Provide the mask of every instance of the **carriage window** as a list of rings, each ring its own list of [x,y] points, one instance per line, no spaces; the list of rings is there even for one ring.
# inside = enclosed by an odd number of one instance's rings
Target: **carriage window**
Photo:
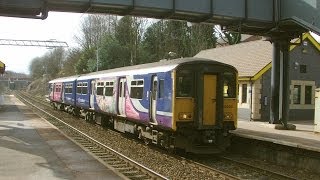
[[[85,95],[87,94],[88,90],[88,84],[87,83],[83,83],[82,90],[82,94]]]
[[[157,87],[158,89],[157,85],[158,87],[158,81],[153,81],[153,85],[152,96],[152,100],[156,100],[157,92]]]
[[[95,94],[99,95],[103,95],[103,87],[97,87],[97,93]]]
[[[72,93],[73,84],[69,84],[68,93]]]
[[[105,90],[105,96],[113,96],[113,87],[106,87]]]
[[[193,97],[193,91],[192,93],[193,85],[193,73],[189,72],[181,74],[183,73],[177,75],[176,96],[179,97]]]
[[[73,93],[73,84],[71,84],[70,91],[70,93]]]
[[[57,85],[56,92],[61,92],[61,85]]]
[[[130,97],[136,99],[142,99],[143,97],[143,80],[138,80],[140,81],[132,81],[131,84],[131,90]]]
[[[163,79],[159,81],[159,98],[164,98],[164,89],[165,91],[164,84],[164,80]]]
[[[71,94],[72,92],[72,87],[73,87],[72,83],[69,83],[65,85],[65,93],[67,94]]]
[[[113,82],[106,82],[105,92],[105,96],[113,96]]]
[[[236,96],[236,79],[235,74],[227,72],[225,73],[224,74],[224,87],[223,91],[224,93],[224,97],[231,98],[235,98]]]
[[[105,82],[97,82],[97,84],[96,88],[97,86],[96,91],[96,95],[103,95],[104,83]]]
[[[64,89],[64,93],[67,94],[69,93],[69,84],[65,84]]]
[[[125,94],[121,91],[123,91],[123,82],[120,82],[119,87],[120,85],[119,90],[119,97],[123,97],[124,95],[122,94]]]
[[[82,84],[83,83],[77,83],[77,94],[81,94]]]

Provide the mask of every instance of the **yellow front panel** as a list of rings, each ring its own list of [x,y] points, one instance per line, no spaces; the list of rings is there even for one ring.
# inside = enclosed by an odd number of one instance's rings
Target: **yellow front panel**
[[[235,98],[225,98],[224,101],[224,121],[232,121],[234,124],[236,128],[237,126],[237,99]]]
[[[217,80],[217,76],[215,75],[204,75],[204,83],[203,110],[203,125],[215,125],[216,121],[216,92]]]
[[[175,101],[175,114],[174,114],[176,121],[192,121],[193,119],[193,115],[194,99],[192,98],[184,98],[180,97],[182,98],[176,98]]]

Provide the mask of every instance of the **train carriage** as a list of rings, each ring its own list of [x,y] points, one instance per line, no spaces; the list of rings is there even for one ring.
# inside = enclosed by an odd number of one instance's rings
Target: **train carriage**
[[[79,77],[77,76],[71,76],[73,77],[65,78],[63,81],[63,87],[62,98],[63,102],[65,105],[76,106],[76,94],[73,92],[76,92],[76,79]]]
[[[58,108],[58,109],[62,108],[63,104],[62,95],[62,91],[64,78],[60,78],[62,79],[56,79],[49,82],[49,99],[54,108]]]
[[[84,114],[89,114],[86,119],[95,121],[102,124],[109,124],[115,129],[121,132],[126,132],[135,134],[147,143],[153,143],[168,148],[181,148],[188,152],[201,153],[213,153],[222,151],[228,145],[229,137],[228,131],[236,128],[237,124],[237,96],[236,92],[237,82],[237,71],[234,67],[218,62],[210,60],[197,58],[182,58],[174,60],[167,60],[159,62],[113,69],[82,75],[75,80],[77,84],[77,93],[75,94],[77,101],[76,108],[83,109]],[[85,94],[79,93],[81,86],[81,91],[86,87]],[[81,104],[79,100],[83,100]]]

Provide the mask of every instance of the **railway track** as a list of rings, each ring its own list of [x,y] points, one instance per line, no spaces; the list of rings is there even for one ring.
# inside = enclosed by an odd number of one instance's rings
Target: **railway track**
[[[203,158],[199,159],[196,157],[190,157],[182,158],[189,163],[191,163],[205,169],[209,169],[226,174],[227,173],[228,174],[235,179],[264,179],[289,180],[300,179],[280,173],[276,172],[255,166],[245,162],[240,161],[230,157],[223,155],[217,155],[213,157],[212,156],[208,157],[201,157]]]
[[[262,174],[265,178],[269,179],[273,179],[290,180],[297,179],[297,178],[280,173],[269,170],[253,165],[249,164],[245,162],[242,162],[231,157],[225,156],[219,156],[223,161],[228,162],[232,165],[232,164],[235,166],[240,167],[240,166],[247,169],[251,169],[252,171],[256,171],[257,173]]]
[[[192,158],[189,159],[188,157],[184,158],[178,157],[171,155],[172,157],[177,159],[181,163],[190,165],[202,172],[215,172],[222,179],[295,179],[295,178],[278,173],[251,165],[240,161],[234,160],[233,158],[225,156],[221,156],[213,158],[212,157],[208,158],[204,161],[199,160]],[[65,122],[58,120],[53,120],[57,118],[52,116],[50,122],[56,126],[60,129],[65,129],[62,131],[67,131],[69,136],[73,139],[79,144],[85,148],[105,163],[117,170],[130,177],[135,177],[139,179],[150,178],[145,176],[145,172],[141,170],[126,167],[126,164],[130,164],[121,158],[119,159],[114,157],[112,150],[106,152],[103,144],[95,141],[95,140],[87,135],[83,136],[73,132],[79,130],[68,130],[71,128],[65,128]],[[40,103],[43,108],[47,108],[52,110],[49,103],[42,99],[31,96],[26,93],[17,93],[26,98],[30,98],[37,103]],[[154,178],[157,179],[164,179],[163,175],[161,178]],[[138,171],[144,172],[140,175]]]
[[[146,179],[169,179],[164,176],[127,157],[124,155],[92,138],[83,132],[80,131],[68,124],[64,122],[60,119],[42,109],[35,105],[31,102],[26,99],[22,93],[15,93],[23,102],[28,104],[35,108],[43,114],[48,117],[47,120],[55,126],[57,127],[78,144],[86,149],[101,160],[109,167],[111,167],[125,177],[129,179],[135,179],[139,180]]]

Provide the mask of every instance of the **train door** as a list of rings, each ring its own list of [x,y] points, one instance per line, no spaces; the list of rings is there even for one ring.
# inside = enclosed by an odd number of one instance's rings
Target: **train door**
[[[90,97],[90,109],[94,109],[94,103],[95,89],[95,80],[92,80],[91,82]]]
[[[215,75],[204,74],[204,83],[203,102],[203,125],[215,125],[216,121],[216,102],[217,80],[217,76]]]
[[[157,91],[158,87],[158,80],[157,76],[152,76],[151,94],[150,101],[150,111],[149,111],[151,114],[151,120],[153,123],[157,123],[156,119],[157,109],[157,99],[158,89]]]
[[[63,103],[65,103],[65,92],[66,84],[64,83],[62,83],[61,94],[61,98]]]
[[[126,79],[124,78],[120,78],[119,82],[118,97],[118,109],[119,115],[125,116],[125,87]]]
[[[54,82],[52,85],[52,100],[56,99],[55,98],[56,86],[56,85]]]

